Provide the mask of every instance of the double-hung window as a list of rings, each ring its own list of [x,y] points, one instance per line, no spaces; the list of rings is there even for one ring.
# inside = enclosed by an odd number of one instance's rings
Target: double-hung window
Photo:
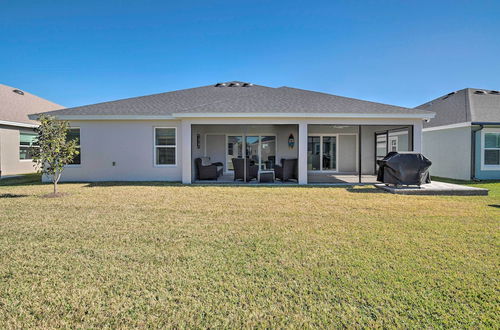
[[[176,165],[176,128],[156,127],[155,130],[154,148],[155,158],[155,165],[161,166],[164,165]]]
[[[483,149],[483,165],[485,169],[500,169],[500,131],[498,132],[484,132]]]
[[[35,149],[33,149],[38,147],[37,142],[38,136],[36,133],[26,132],[20,132],[19,160],[31,160],[33,157]]]
[[[69,164],[70,165],[80,165],[81,163],[81,157],[80,136],[80,128],[69,128],[67,133],[66,138],[69,141],[73,140],[76,141],[78,154],[79,155],[75,155],[73,159]]]

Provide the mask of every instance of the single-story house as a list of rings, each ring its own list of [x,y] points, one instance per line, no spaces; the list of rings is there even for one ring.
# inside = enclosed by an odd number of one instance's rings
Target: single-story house
[[[424,154],[432,160],[431,174],[436,176],[466,180],[477,180],[500,179],[500,91],[470,88],[466,88],[443,96],[417,107],[419,109],[435,112],[436,116],[432,121],[424,123],[423,136]]]
[[[44,111],[59,109],[64,108],[57,104],[16,88],[0,84],[0,176],[12,175],[30,173],[35,171],[32,160],[32,156],[31,147],[36,138],[36,134],[34,130],[38,123],[34,120],[29,120],[28,115]]]
[[[79,139],[80,157],[74,164],[67,166],[61,181],[181,181],[186,184],[209,178],[217,182],[235,179],[242,167],[245,174],[276,171],[277,177],[288,171],[288,178],[302,184],[322,182],[343,182],[342,177],[361,180],[363,175],[374,175],[376,170],[376,159],[382,158],[389,150],[410,151],[422,151],[422,122],[435,116],[432,112],[389,105],[288,87],[273,88],[243,82],[233,81],[224,83],[65,109],[46,113],[59,119],[68,121]]]

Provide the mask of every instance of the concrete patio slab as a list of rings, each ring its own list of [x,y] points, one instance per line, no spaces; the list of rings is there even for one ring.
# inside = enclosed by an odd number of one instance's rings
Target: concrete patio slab
[[[414,195],[441,195],[464,196],[488,196],[488,189],[480,188],[448,183],[442,182],[434,181],[429,184],[425,184],[420,187],[412,186],[403,186],[397,188],[393,186],[387,186],[381,183],[373,185],[377,188],[393,194]]]

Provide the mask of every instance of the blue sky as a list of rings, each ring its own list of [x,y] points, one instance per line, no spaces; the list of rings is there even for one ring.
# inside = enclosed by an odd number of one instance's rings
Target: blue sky
[[[74,106],[211,84],[220,81],[239,80],[277,87],[285,85],[392,104],[412,107],[451,91],[467,87],[500,89],[500,1],[291,1],[217,1],[76,1],[16,1],[0,0],[0,83],[21,88],[65,106]]]

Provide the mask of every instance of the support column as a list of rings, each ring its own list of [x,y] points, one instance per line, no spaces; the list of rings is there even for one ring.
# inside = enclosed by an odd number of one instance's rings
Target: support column
[[[192,184],[192,143],[191,141],[192,137],[191,126],[191,122],[182,120],[181,125],[181,155],[182,163],[181,161],[182,169],[182,184]]]
[[[420,121],[419,122],[414,124],[413,127],[413,144],[414,152],[422,152],[422,141],[423,137],[422,135],[423,123],[424,122]]]
[[[300,123],[298,131],[298,182],[300,185],[304,185],[308,183],[307,158],[307,149],[308,127],[308,123]]]

